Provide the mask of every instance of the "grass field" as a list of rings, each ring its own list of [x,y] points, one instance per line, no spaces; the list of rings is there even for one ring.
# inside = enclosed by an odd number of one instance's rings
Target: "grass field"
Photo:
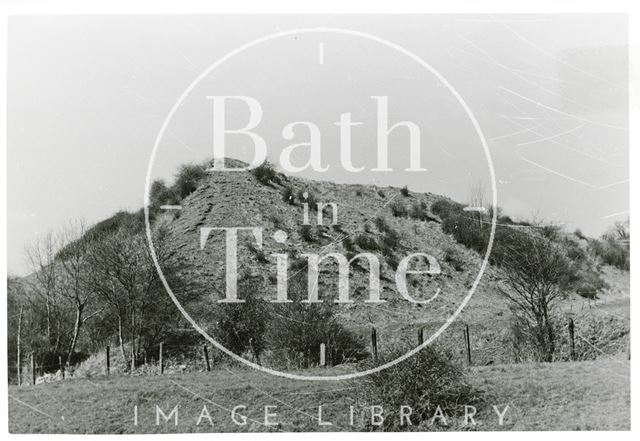
[[[354,381],[304,382],[283,379],[244,369],[229,370],[222,368],[209,373],[157,376],[80,379],[34,386],[9,387],[9,430],[13,433],[130,433],[205,432],[367,430],[356,412],[354,424],[350,425],[350,406],[381,405],[385,403],[357,403]],[[477,426],[463,425],[463,418],[447,420],[448,426],[421,426],[420,430],[595,430],[628,430],[630,426],[629,360],[608,358],[595,361],[567,363],[502,365],[472,368],[468,372],[470,381],[487,392],[486,406],[479,408],[474,418]],[[173,418],[156,426],[156,404],[167,415],[178,405],[178,426]],[[237,413],[248,417],[246,426],[234,424],[230,411],[237,405],[246,405]],[[266,411],[277,415],[270,420],[277,422],[275,426],[265,426],[265,406],[277,406]],[[503,426],[498,425],[498,417],[492,407],[494,403],[501,412],[508,405]],[[321,427],[318,420],[318,406],[322,406],[322,420],[334,425]],[[203,405],[207,407],[213,426],[205,416],[196,424],[203,410]],[[134,425],[134,405],[138,410],[138,425]]]

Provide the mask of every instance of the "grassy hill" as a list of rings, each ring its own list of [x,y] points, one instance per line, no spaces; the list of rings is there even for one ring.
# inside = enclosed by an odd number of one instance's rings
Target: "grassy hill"
[[[216,305],[214,301],[224,296],[225,276],[224,244],[221,233],[211,238],[204,250],[200,250],[200,227],[258,226],[263,228],[264,246],[261,252],[252,247],[253,238],[246,234],[239,239],[238,256],[240,271],[258,279],[258,290],[263,298],[274,299],[276,291],[275,283],[276,269],[270,253],[288,253],[291,265],[290,275],[307,270],[295,266],[301,259],[300,254],[338,252],[349,256],[361,252],[372,252],[380,257],[383,306],[364,303],[368,295],[368,269],[365,263],[356,263],[350,275],[350,291],[354,304],[334,306],[346,325],[362,335],[367,335],[371,326],[376,327],[384,344],[391,345],[408,334],[414,337],[419,326],[440,326],[453,313],[467,293],[479,270],[482,256],[459,244],[441,230],[439,218],[428,209],[440,197],[427,193],[404,192],[398,188],[381,188],[359,185],[342,185],[329,182],[309,181],[280,175],[279,183],[270,182],[267,186],[250,173],[215,173],[204,176],[194,191],[181,202],[182,210],[177,214],[161,214],[156,223],[168,225],[170,249],[175,250],[175,258],[186,264],[189,279],[198,280],[208,295],[204,302],[196,302],[186,307],[188,311],[201,318],[204,326]],[[394,276],[397,263],[404,255],[421,252],[435,256],[441,266],[442,274],[438,276],[409,276],[410,293],[420,300],[427,299],[441,291],[434,301],[424,306],[405,301],[397,292]],[[504,310],[494,285],[496,270],[490,269],[485,275],[473,306],[473,319],[483,321]],[[332,226],[330,209],[325,211],[325,226],[312,225],[317,212],[310,210],[311,226],[302,226],[304,191],[312,199],[323,203],[335,202],[338,208],[338,223]],[[319,280],[320,299],[332,303],[337,297],[337,265],[333,261],[322,265]],[[279,244],[271,238],[276,230],[286,231],[288,238],[286,244]],[[403,210],[412,215],[394,215],[394,210]],[[426,268],[425,262],[418,262],[417,268]]]
[[[204,249],[200,249],[200,229],[204,227],[263,227],[263,249],[257,249],[254,238],[248,234],[240,235],[238,250],[239,272],[253,280],[253,289],[264,299],[274,299],[276,294],[276,268],[271,253],[289,254],[289,277],[307,272],[301,254],[338,252],[349,257],[362,252],[371,252],[380,257],[383,305],[367,303],[369,273],[367,263],[355,262],[350,273],[350,297],[355,303],[332,305],[341,323],[367,344],[371,326],[377,329],[380,351],[390,350],[400,344],[415,345],[418,329],[423,328],[429,337],[452,315],[468,292],[480,269],[484,248],[471,249],[444,230],[443,219],[434,208],[436,204],[443,201],[461,212],[461,206],[444,197],[428,193],[416,193],[404,188],[350,185],[300,179],[270,171],[266,176],[255,172],[202,173],[187,186],[179,177],[174,187],[181,188],[180,211],[168,212],[156,209],[156,225],[164,225],[169,232],[168,242],[174,258],[183,263],[189,280],[197,281],[206,296],[184,302],[185,309],[207,330],[216,318],[217,300],[224,297],[225,275],[225,247],[222,233],[212,236]],[[515,361],[511,346],[511,315],[508,304],[498,287],[504,275],[497,266],[490,265],[470,302],[440,341],[453,348],[463,360],[462,329],[470,325],[475,364],[508,363]],[[427,305],[408,302],[398,294],[394,276],[398,261],[406,255],[419,252],[427,253],[435,257],[442,270],[438,276],[408,275],[409,294],[420,300],[436,297]],[[597,330],[587,310],[590,305],[574,293],[560,301],[559,320],[564,327],[570,316],[575,318],[578,332],[589,340]],[[594,269],[604,280],[607,288],[600,293],[600,299],[616,298],[629,292],[628,272],[608,267]],[[318,288],[321,300],[332,303],[337,297],[338,266],[330,260],[321,266]],[[332,225],[331,209],[324,210],[324,225],[315,225],[315,202],[337,204],[337,223]],[[603,323],[605,327],[626,329],[618,346],[624,347],[628,326],[623,318],[613,323]],[[529,228],[529,223],[515,223],[505,216],[500,216],[500,224]],[[284,245],[271,238],[277,230],[285,231],[288,239]],[[586,240],[571,236],[566,242],[586,249]],[[304,202],[309,202],[310,226],[303,226]],[[280,316],[285,322],[300,320],[295,316]],[[560,351],[568,358],[568,343]],[[417,262],[417,269],[427,268],[425,262]],[[244,165],[228,159],[228,166]]]
[[[203,165],[183,167],[172,187],[160,186],[160,191],[151,192],[151,216],[155,226],[167,229],[166,243],[173,260],[180,263],[183,274],[197,294],[174,291],[187,311],[205,329],[216,336],[219,306],[217,300],[224,297],[225,275],[225,247],[222,233],[212,235],[204,249],[200,249],[200,229],[204,227],[262,227],[264,247],[259,250],[250,234],[240,234],[238,256],[240,276],[252,279],[251,292],[264,299],[274,299],[276,294],[276,268],[271,253],[289,254],[290,278],[307,273],[302,254],[339,252],[349,257],[362,252],[370,252],[380,257],[383,304],[367,304],[369,268],[363,261],[354,262],[350,271],[349,290],[353,304],[336,304],[338,274],[336,262],[330,260],[322,264],[318,284],[319,298],[331,306],[339,323],[355,335],[362,347],[368,348],[371,327],[376,328],[380,353],[391,352],[399,346],[415,346],[420,328],[429,337],[452,315],[473,283],[481,264],[482,250],[468,248],[449,228],[446,234],[442,212],[435,209],[437,204],[444,202],[462,213],[462,206],[444,197],[428,193],[417,193],[404,188],[349,185],[299,179],[272,171],[265,176],[257,172],[205,173]],[[604,281],[605,288],[592,300],[569,293],[559,302],[556,319],[560,338],[556,359],[569,360],[567,323],[571,317],[575,320],[577,358],[584,360],[628,351],[628,316],[629,272],[602,265],[595,270]],[[507,301],[500,291],[504,274],[498,266],[489,265],[472,299],[456,320],[437,341],[447,346],[460,361],[467,363],[463,330],[469,325],[473,365],[505,364],[532,360],[514,352],[513,344],[512,315]],[[438,276],[408,275],[409,293],[417,299],[435,298],[427,305],[409,303],[398,294],[394,277],[398,261],[408,253],[423,252],[435,257],[441,269]],[[87,240],[125,228],[142,233],[142,218],[139,212],[117,214],[91,228],[85,236]],[[165,353],[165,360],[194,371],[200,364],[200,345],[205,341],[192,331],[190,338],[165,343],[165,350],[172,344],[185,346],[177,360]],[[75,371],[79,376],[100,376],[104,370],[104,354],[98,351]],[[315,225],[315,202],[337,204],[337,224],[332,224],[332,211],[326,208],[324,225]],[[281,367],[282,355],[267,348],[263,364]],[[273,317],[284,326],[297,324],[302,319],[293,312]],[[584,237],[568,235],[568,242],[584,249],[589,245]],[[499,224],[528,229],[529,223],[515,223],[505,216],[500,216]],[[283,244],[275,241],[272,236],[278,229],[287,232],[287,241]],[[309,203],[310,226],[302,225],[305,201]],[[159,208],[163,204],[179,204],[181,211],[169,211]],[[115,370],[125,372],[127,368],[118,357],[113,361]],[[189,329],[189,325],[182,321],[174,326]],[[154,359],[155,347],[150,349],[149,358]],[[427,263],[419,261],[416,267],[425,268]],[[228,165],[244,165],[228,159]]]

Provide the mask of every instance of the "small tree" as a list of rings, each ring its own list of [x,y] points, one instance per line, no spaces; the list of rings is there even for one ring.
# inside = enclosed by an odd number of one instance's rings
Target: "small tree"
[[[238,281],[238,296],[244,303],[218,304],[215,332],[223,345],[234,353],[241,355],[245,352],[250,351],[256,362],[260,364],[260,357],[265,348],[265,331],[269,318],[268,302],[258,296],[262,289],[260,278],[244,274]]]
[[[25,347],[28,342],[29,338],[24,339],[25,312],[25,303],[27,303],[25,291],[22,281],[19,278],[8,275],[7,280],[7,331],[8,373],[10,382],[21,384],[21,377],[22,359]]]
[[[502,236],[509,242],[501,244],[502,253],[501,262],[504,269],[506,288],[500,289],[510,302],[514,313],[526,325],[529,336],[537,350],[541,361],[552,362],[554,357],[556,339],[552,313],[557,301],[576,278],[575,269],[563,248],[535,232],[513,232],[509,235]]]

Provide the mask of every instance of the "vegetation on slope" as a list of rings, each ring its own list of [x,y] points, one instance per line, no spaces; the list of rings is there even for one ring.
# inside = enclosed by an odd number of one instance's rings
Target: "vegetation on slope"
[[[466,212],[461,204],[431,194],[414,194],[407,189],[387,189],[308,182],[284,176],[267,163],[246,174],[234,174],[233,179],[212,181],[204,163],[182,166],[170,186],[159,180],[152,184],[149,208],[158,242],[167,242],[161,257],[172,286],[180,287],[181,299],[225,345],[235,352],[277,367],[299,368],[317,364],[319,343],[328,343],[328,361],[333,364],[361,360],[368,355],[365,347],[370,323],[380,323],[388,346],[395,345],[391,332],[414,335],[417,326],[436,326],[453,311],[457,297],[436,299],[429,310],[395,302],[393,274],[402,255],[427,249],[441,260],[445,276],[435,281],[408,280],[415,293],[427,292],[436,286],[452,296],[464,294],[485,250],[490,232],[490,214]],[[17,320],[22,322],[22,354],[34,351],[42,371],[57,371],[59,355],[72,365],[111,341],[128,367],[133,356],[135,366],[154,359],[159,341],[172,342],[166,347],[191,347],[202,342],[195,333],[183,332],[188,325],[164,293],[145,246],[143,211],[132,213],[120,212],[90,228],[39,247],[32,277],[10,281],[10,372],[15,375]],[[490,318],[506,303],[512,306],[512,325],[497,361],[511,355],[511,342],[519,346],[521,360],[565,360],[563,337],[557,304],[574,293],[592,300],[606,287],[599,270],[603,263],[628,269],[628,229],[617,229],[602,239],[590,239],[552,227],[514,221],[500,213],[491,260],[491,266],[481,308]],[[298,254],[306,247],[321,248],[331,246],[349,258],[367,250],[382,257],[381,276],[388,304],[379,309],[360,306],[338,309],[324,305],[275,305],[251,294],[272,292],[276,281],[268,252],[291,251],[294,270],[306,269]],[[211,287],[221,281],[215,253],[190,252],[197,246],[198,227],[211,222],[263,222],[270,228],[286,231],[290,240],[280,248],[268,243],[262,249],[248,244],[242,251],[248,271],[241,283],[244,298],[251,299],[242,309],[229,305],[212,308]],[[346,206],[337,225],[292,226],[290,220],[300,216],[306,203],[311,213],[317,201],[336,200]],[[517,287],[532,276],[548,280],[551,290],[524,289],[523,294],[537,296],[541,308],[518,307]],[[367,266],[356,262],[351,275],[353,297],[359,300],[366,296]],[[328,268],[319,280],[321,292],[335,292],[335,268]],[[291,279],[290,298],[304,297],[306,279]],[[182,214],[167,214],[159,209],[162,205],[183,204]],[[498,338],[488,324],[482,338]],[[534,261],[524,262],[515,256],[530,256],[535,248]],[[70,295],[72,286],[79,288],[84,297]],[[329,225],[331,212],[322,211]],[[533,319],[521,320],[533,311]],[[505,330],[504,320],[496,327]],[[548,271],[530,272],[543,267]]]

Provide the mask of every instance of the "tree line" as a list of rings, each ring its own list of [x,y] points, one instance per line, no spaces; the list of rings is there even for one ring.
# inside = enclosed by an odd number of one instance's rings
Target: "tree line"
[[[140,215],[122,212],[91,228],[79,221],[70,223],[58,232],[45,235],[25,250],[31,273],[24,278],[8,277],[8,339],[10,372],[17,377],[17,367],[26,360],[25,354],[34,353],[37,363],[45,371],[56,370],[60,359],[67,365],[73,365],[107,342],[116,340],[122,359],[128,364],[138,362],[145,350],[160,342],[182,317],[164,291],[153,263],[143,230]],[[160,226],[153,231],[157,258],[171,284],[188,292],[189,288],[181,278],[179,268],[169,255],[164,238],[166,230]]]

